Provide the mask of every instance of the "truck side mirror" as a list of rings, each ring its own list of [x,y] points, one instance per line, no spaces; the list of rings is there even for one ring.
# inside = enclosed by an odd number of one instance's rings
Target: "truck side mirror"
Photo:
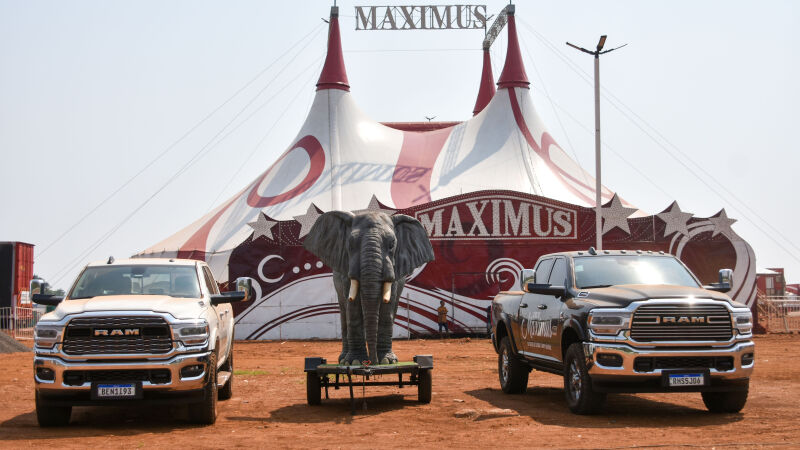
[[[543,284],[529,283],[526,290],[527,292],[536,294],[545,295],[549,295],[561,297],[565,297],[567,294],[565,286],[552,285],[548,284]]]
[[[236,290],[234,291],[211,295],[211,304],[215,306],[219,304],[253,300],[256,296],[252,278],[246,277],[241,277],[236,279],[234,284]]]
[[[245,293],[245,297],[242,301],[252,301],[256,298],[256,293],[253,285],[254,279],[247,277],[238,277],[235,282],[235,288],[237,292],[241,292]]]
[[[704,288],[710,290],[724,293],[728,292],[732,289],[733,283],[733,269],[720,269],[719,272],[719,281],[708,286],[704,286]]]
[[[520,286],[522,291],[528,292],[528,284],[533,283],[535,276],[535,269],[522,269],[520,273]]]
[[[45,294],[49,287],[49,284],[44,279],[38,278],[33,278],[30,283],[30,287],[31,301],[34,303],[49,306],[57,306],[64,298],[63,296]]]
[[[727,283],[730,286],[734,285],[733,284],[733,270],[731,269],[721,269],[718,274],[719,278],[719,284],[723,284]]]

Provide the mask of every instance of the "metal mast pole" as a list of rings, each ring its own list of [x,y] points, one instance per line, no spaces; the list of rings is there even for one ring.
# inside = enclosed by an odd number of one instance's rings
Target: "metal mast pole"
[[[598,251],[602,250],[602,200],[601,191],[602,187],[601,180],[601,148],[600,125],[600,115],[599,60],[599,53],[595,53],[594,58],[594,86],[595,108],[595,163],[596,181],[595,185],[596,191],[596,248]]]
[[[599,68],[599,56],[623,47],[627,44],[621,46],[610,50],[602,51],[607,35],[602,35],[598,43],[595,51],[590,51],[567,42],[567,45],[583,52],[594,56],[594,88],[595,110],[595,146],[596,182],[595,186],[596,194],[595,198],[596,202],[595,206],[596,218],[596,250],[602,250],[602,204],[601,161],[600,113],[600,91]]]

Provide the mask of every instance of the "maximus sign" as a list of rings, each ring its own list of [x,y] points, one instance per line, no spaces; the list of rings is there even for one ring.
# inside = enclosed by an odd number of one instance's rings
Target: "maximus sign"
[[[485,29],[487,22],[486,5],[445,5],[441,6],[426,5],[422,6],[356,6],[356,30],[418,30],[467,29]]]
[[[500,239],[504,240],[525,239],[577,239],[577,211],[533,200],[517,198],[513,196],[499,195],[479,197],[438,205],[418,211],[414,215],[422,224],[431,240],[483,240]]]

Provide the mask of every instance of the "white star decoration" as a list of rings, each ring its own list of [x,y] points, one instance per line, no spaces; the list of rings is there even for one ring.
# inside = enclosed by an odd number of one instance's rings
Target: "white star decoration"
[[[657,214],[660,219],[665,222],[666,226],[663,235],[666,237],[676,232],[689,237],[688,223],[689,219],[694,215],[691,213],[682,212],[676,201],[674,201],[671,205],[669,209],[664,212]]]
[[[268,219],[266,215],[262,212],[260,212],[256,221],[247,224],[255,231],[252,238],[253,241],[261,236],[266,236],[269,240],[274,240],[274,238],[271,230],[277,223],[276,221],[272,221]]]
[[[366,212],[375,211],[383,212],[391,216],[397,211],[394,209],[386,208],[382,208],[376,196],[375,197],[374,193],[366,209],[356,210],[353,211],[354,214],[358,214]]]
[[[621,200],[615,193],[609,204],[602,207],[602,216],[603,222],[602,233],[603,235],[614,228],[617,227],[629,234],[630,234],[630,231],[627,219],[630,215],[637,211],[637,208],[628,208],[623,206]]]
[[[707,219],[714,225],[714,229],[712,233],[712,237],[713,237],[720,233],[730,239],[735,235],[735,234],[730,226],[738,220],[728,218],[727,214],[724,208],[714,217],[711,217]]]
[[[297,222],[301,224],[301,229],[299,233],[298,238],[302,238],[309,233],[312,227],[318,218],[321,214],[316,206],[312,203],[311,203],[305,215],[295,216],[293,217]]]

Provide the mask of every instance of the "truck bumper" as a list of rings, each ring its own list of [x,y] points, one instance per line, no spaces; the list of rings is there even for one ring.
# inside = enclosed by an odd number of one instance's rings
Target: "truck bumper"
[[[177,355],[167,360],[153,361],[107,361],[97,362],[87,361],[73,362],[54,357],[37,355],[34,359],[34,378],[37,393],[42,397],[81,400],[89,400],[93,383],[134,382],[140,383],[145,399],[154,399],[160,394],[170,395],[202,393],[208,369],[210,351],[208,352]]]
[[[749,341],[735,343],[729,347],[708,349],[679,349],[639,348],[624,344],[587,342],[583,344],[587,367],[595,389],[604,392],[651,392],[674,391],[725,391],[745,389],[754,367],[754,343]],[[699,372],[707,374],[708,380],[705,386],[671,387],[666,384],[666,375],[672,372]]]

